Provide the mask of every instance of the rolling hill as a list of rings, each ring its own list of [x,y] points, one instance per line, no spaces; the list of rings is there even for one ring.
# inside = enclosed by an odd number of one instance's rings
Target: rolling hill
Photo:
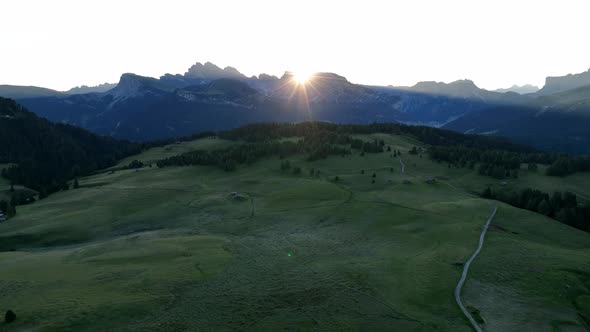
[[[111,169],[80,179],[80,189],[59,192],[35,204],[19,207],[16,217],[0,225],[0,278],[1,310],[13,309],[18,317],[9,330],[159,330],[274,331],[288,329],[307,331],[369,330],[374,331],[469,331],[473,330],[453,300],[453,290],[461,275],[462,265],[476,247],[481,228],[495,205],[499,207],[482,251],[474,262],[462,294],[465,305],[483,327],[490,331],[586,331],[590,312],[589,234],[540,215],[474,195],[489,186],[496,190],[514,190],[534,184],[545,190],[576,190],[583,202],[590,200],[588,173],[562,178],[547,177],[536,171],[521,170],[518,178],[502,180],[478,175],[477,171],[431,160],[427,152],[433,147],[404,132],[400,134],[382,133],[357,133],[351,137],[369,145],[382,141],[383,152],[363,152],[352,147],[348,153],[310,161],[307,153],[270,154],[239,165],[230,173],[214,165],[150,167],[138,169]],[[270,129],[251,136],[249,127],[235,132],[151,149],[121,162],[137,159],[148,164],[174,157],[204,156],[259,141],[294,146],[313,144],[310,136]],[[466,138],[459,134],[425,128],[408,128],[428,138],[430,129],[448,143]],[[482,146],[488,138],[474,137],[470,144]],[[354,129],[369,132],[370,126]]]
[[[64,94],[61,92],[45,88],[30,86],[1,85],[0,86],[0,97],[15,99],[34,98],[38,97],[59,96]]]

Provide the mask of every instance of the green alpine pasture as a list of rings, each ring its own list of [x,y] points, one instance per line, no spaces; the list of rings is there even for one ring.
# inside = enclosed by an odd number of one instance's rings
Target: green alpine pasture
[[[159,160],[195,150],[213,150],[222,149],[231,146],[233,142],[213,137],[208,138],[204,138],[192,141],[180,141],[176,143],[150,149],[137,156],[128,157],[122,160],[115,166],[112,168],[120,168],[129,165],[134,160],[138,160],[147,165],[152,164]]]
[[[12,309],[18,317],[11,325],[0,324],[1,331],[454,331],[473,331],[452,297],[464,263],[476,247],[481,228],[495,205],[500,207],[479,257],[475,260],[463,292],[463,301],[477,316],[486,331],[587,331],[590,321],[590,235],[534,213],[478,198],[474,193],[499,182],[471,171],[433,162],[425,155],[408,155],[410,149],[421,144],[406,136],[372,135],[363,139],[381,138],[395,150],[400,150],[406,173],[393,153],[335,156],[313,162],[306,161],[304,156],[289,157],[291,169],[281,172],[279,156],[240,166],[233,172],[202,166],[107,171],[80,179],[80,189],[59,192],[33,204],[19,207],[17,216],[0,225],[0,312]],[[519,179],[510,180],[509,186],[527,186],[543,182],[541,190],[575,190],[578,195],[590,197],[587,174],[560,179],[524,172]],[[121,167],[136,159],[148,163],[186,151],[223,148],[238,143],[212,138],[155,148],[120,162]],[[291,170],[300,166],[300,175]]]

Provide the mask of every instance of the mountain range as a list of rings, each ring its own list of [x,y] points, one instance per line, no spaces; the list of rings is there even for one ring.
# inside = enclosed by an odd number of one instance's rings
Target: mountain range
[[[84,85],[75,87],[67,91],[59,91],[41,87],[31,86],[1,85],[0,86],[0,97],[15,99],[56,96],[63,96],[88,93],[101,92],[105,92],[114,88],[118,84],[105,83],[95,86],[88,86]]]
[[[518,85],[513,85],[512,87],[503,89],[497,89],[493,91],[503,93],[510,92],[514,92],[520,94],[526,94],[535,93],[541,89],[539,87],[528,84],[520,86]]]
[[[362,124],[376,122],[395,122],[441,127],[461,132],[505,136],[517,142],[530,144],[543,149],[574,153],[588,153],[590,138],[590,113],[588,95],[590,88],[590,71],[581,74],[547,78],[546,85],[537,92],[524,94],[513,91],[503,92],[483,90],[470,80],[462,80],[450,83],[421,82],[411,87],[384,87],[353,84],[344,77],[333,73],[317,73],[305,86],[296,82],[288,71],[281,78],[265,74],[248,78],[233,67],[221,68],[209,62],[192,65],[184,74],[167,74],[159,78],[144,77],[130,73],[122,75],[117,85],[74,90],[85,93],[52,93],[49,89],[30,88],[24,93],[9,95],[33,112],[52,121],[80,126],[98,134],[139,141],[177,137],[204,131],[228,129],[254,122],[295,122],[309,120]],[[0,95],[6,91],[6,86],[0,86]]]

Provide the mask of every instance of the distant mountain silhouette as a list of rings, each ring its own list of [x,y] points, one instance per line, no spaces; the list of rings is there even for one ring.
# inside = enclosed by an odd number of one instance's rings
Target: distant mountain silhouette
[[[547,77],[545,85],[542,89],[537,92],[537,96],[543,96],[550,95],[565,91],[574,89],[585,86],[590,85],[590,69],[587,71],[582,73],[576,74],[570,74],[565,76],[557,77]]]
[[[547,149],[571,152],[585,151],[590,138],[581,128],[590,128],[590,121],[586,118],[587,92],[583,89],[539,97],[535,94],[520,95],[514,92],[502,93],[481,89],[471,80],[462,80],[450,83],[421,82],[412,87],[381,87],[353,84],[344,77],[333,73],[316,73],[306,85],[298,84],[289,71],[279,78],[265,74],[248,78],[232,67],[220,68],[211,63],[197,63],[182,75],[167,74],[159,78],[145,77],[129,73],[122,75],[118,84],[108,91],[74,95],[59,94],[32,98],[19,98],[19,102],[34,112],[55,122],[77,125],[99,134],[140,141],[175,137],[213,130],[224,130],[255,122],[294,122],[312,120],[359,124],[378,122],[395,122],[442,127],[463,132],[504,135],[521,142]],[[556,126],[571,126],[572,130],[564,129]]]
[[[101,92],[105,92],[116,87],[117,84],[108,83],[104,83],[96,86],[88,86],[84,85],[75,87],[65,92],[67,94],[81,94],[88,93]]]
[[[521,86],[517,85],[513,85],[512,87],[504,89],[498,89],[493,91],[503,93],[512,92],[520,94],[526,94],[535,93],[540,90],[539,87],[528,84],[527,85],[523,85]]]
[[[294,81],[291,73],[287,72],[280,78],[264,74],[250,79],[231,67],[220,68],[211,63],[196,63],[183,75],[166,74],[158,79],[131,74],[123,74],[117,86],[107,92],[40,98],[24,98],[19,101],[35,112],[53,121],[77,125],[98,133],[136,140],[146,140],[186,135],[205,130],[227,129],[255,121],[289,121],[318,120],[345,123],[395,122],[441,126],[468,113],[499,104],[510,104],[522,101],[517,94],[501,94],[479,89],[472,81],[460,81],[448,84],[440,83],[424,83],[412,88],[397,88],[375,87],[352,84],[344,77],[331,73],[316,73],[307,85],[302,86]]]
[[[58,96],[64,94],[61,92],[45,88],[30,86],[1,85],[0,86],[0,97],[16,99],[29,98],[41,97],[54,96]]]
[[[583,114],[590,115],[590,85],[585,85],[587,86],[580,87],[570,90],[565,91],[552,95],[539,97],[536,101],[537,105],[546,109],[550,109],[559,110],[563,112]]]
[[[223,69],[210,62],[206,62],[204,65],[198,62],[190,67],[184,75],[187,78],[191,79],[212,80],[224,78],[245,79],[246,77],[236,69],[228,66]]]
[[[100,85],[91,87],[87,86],[81,86],[73,88],[67,91],[58,91],[41,87],[31,86],[0,85],[0,97],[15,99],[32,98],[41,97],[58,96],[99,92],[105,92],[115,87],[117,85],[106,83]]]
[[[541,149],[571,153],[590,153],[590,101],[590,85],[547,96],[542,96],[532,99],[524,106],[513,106],[495,107],[468,114],[446,125],[445,128],[466,133],[481,134],[491,134],[510,138],[517,142],[536,146]]]

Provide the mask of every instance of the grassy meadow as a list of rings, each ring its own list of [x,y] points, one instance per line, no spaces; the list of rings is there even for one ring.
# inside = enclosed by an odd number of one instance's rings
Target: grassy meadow
[[[497,186],[499,181],[430,161],[426,156],[407,154],[418,142],[404,136],[372,135],[362,139],[380,138],[395,150],[401,150],[406,173],[392,153],[336,156],[308,163],[303,155],[289,158],[292,167],[301,167],[301,174],[281,170],[279,157],[269,158],[227,173],[215,167],[196,166],[107,171],[80,179],[80,189],[59,192],[32,205],[18,206],[18,216],[0,225],[0,313],[12,308],[17,315],[17,321],[9,325],[0,324],[0,331],[460,331],[473,330],[454,302],[453,293],[464,263],[475,249],[482,226],[496,204],[500,207],[480,256],[475,260],[463,292],[464,301],[484,322],[485,331],[587,331],[590,320],[590,235],[533,213],[482,199],[473,194],[488,185]],[[561,179],[524,172],[520,179],[510,180],[509,186],[531,186],[547,190],[571,190],[590,198],[588,175],[577,175]],[[228,147],[235,142],[209,138],[149,150],[120,162],[121,167],[136,159],[148,163],[187,151]],[[425,183],[428,177],[438,178],[434,184]],[[320,170],[320,176],[310,175],[311,170]],[[233,198],[232,192],[240,193],[240,199]]]

